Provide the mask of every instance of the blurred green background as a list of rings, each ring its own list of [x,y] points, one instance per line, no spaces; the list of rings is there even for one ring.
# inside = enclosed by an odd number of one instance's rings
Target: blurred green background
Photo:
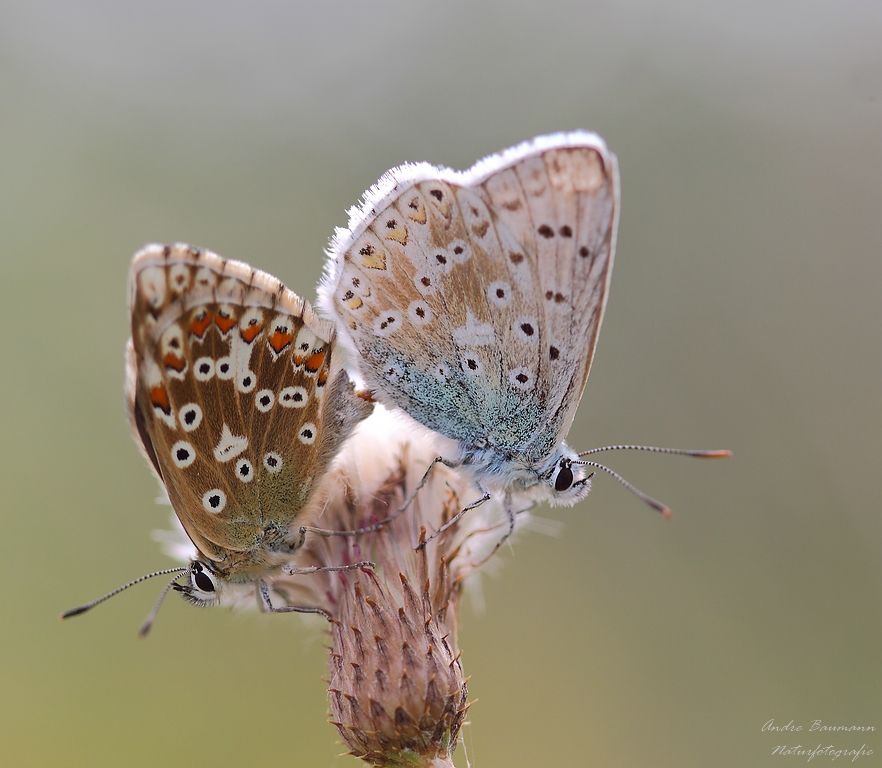
[[[160,585],[136,588],[89,615],[61,625],[58,613],[170,561],[150,537],[167,523],[168,509],[154,505],[157,487],[129,436],[121,392],[128,258],[146,242],[188,241],[266,269],[309,298],[322,269],[324,245],[363,191],[392,165],[420,159],[464,169],[479,157],[539,133],[581,127],[598,131],[620,158],[623,200],[618,256],[605,328],[570,443],[579,449],[622,441],[735,450],[727,463],[641,455],[608,455],[608,463],[675,510],[668,524],[605,476],[579,507],[537,511],[562,525],[561,537],[524,533],[483,588],[484,613],[465,600],[460,640],[474,704],[463,738],[473,766],[777,766],[805,761],[771,754],[777,744],[874,749],[862,764],[878,764],[882,748],[882,528],[880,493],[882,358],[882,4],[807,1],[524,3],[51,2],[6,0],[0,6],[0,324],[0,475],[3,497],[0,567],[5,585],[0,634],[0,763],[12,766],[355,765],[326,721],[324,636],[298,618],[197,610],[171,598],[146,642],[135,634]],[[875,734],[807,734],[814,718],[829,724],[876,726]],[[780,736],[760,730],[768,719],[805,724],[803,733]]]

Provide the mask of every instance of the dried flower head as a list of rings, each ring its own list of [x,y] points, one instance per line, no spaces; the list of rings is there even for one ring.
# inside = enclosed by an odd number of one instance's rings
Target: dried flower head
[[[479,495],[471,482],[458,472],[438,464],[405,512],[373,531],[350,536],[310,535],[296,566],[337,566],[367,560],[375,561],[377,569],[284,576],[272,581],[273,589],[293,604],[318,605],[332,615],[329,696],[332,720],[352,754],[378,766],[448,766],[468,707],[466,681],[461,667],[457,639],[458,608],[464,580],[493,548],[501,533],[502,508],[492,500],[470,512],[423,547],[418,545]],[[320,525],[334,531],[352,531],[376,525],[400,509],[439,450],[436,438],[422,431],[416,432],[380,409],[361,426],[342,452],[330,475]]]
[[[497,498],[490,499],[426,542],[435,532],[481,494],[466,474],[437,463],[410,504],[398,515],[434,459],[452,448],[437,436],[378,406],[344,446],[303,518],[312,525],[346,536],[309,532],[293,564],[299,573],[278,572],[268,579],[274,603],[319,608],[331,617],[330,679],[328,687],[331,719],[352,754],[376,766],[452,766],[451,757],[469,705],[457,638],[459,604],[466,581],[490,556],[509,524]],[[169,555],[188,563],[193,551],[176,517],[172,516],[173,530],[155,534]],[[255,606],[253,585],[232,585],[224,594],[224,604]],[[377,566],[342,571],[338,568],[368,560]],[[518,515],[518,524],[527,522],[529,515]],[[302,570],[318,569],[304,576]]]

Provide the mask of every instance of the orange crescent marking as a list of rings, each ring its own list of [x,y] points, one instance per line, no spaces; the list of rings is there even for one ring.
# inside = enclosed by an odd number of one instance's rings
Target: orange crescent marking
[[[317,386],[324,386],[327,380],[328,376],[328,370],[323,368],[320,372],[317,378]]]
[[[186,362],[183,358],[179,357],[173,352],[167,352],[163,359],[163,362],[166,367],[174,370],[179,373],[183,371],[186,366]]]
[[[215,315],[215,323],[224,335],[234,326],[236,321],[232,317],[223,315],[220,311]]]
[[[324,362],[325,355],[325,351],[323,348],[308,358],[306,362],[306,369],[308,373],[313,373],[319,370]]]
[[[153,406],[161,409],[164,413],[169,414],[171,413],[171,409],[170,402],[167,391],[164,385],[161,384],[150,389],[150,401]]]
[[[206,330],[212,322],[213,318],[212,313],[204,310],[200,315],[195,316],[191,321],[189,327],[190,332],[198,338],[202,338]]]
[[[276,330],[269,340],[269,344],[271,347],[277,354],[282,352],[291,342],[293,338],[292,334]]]
[[[251,343],[263,329],[263,325],[257,323],[247,326],[245,329],[241,330],[241,336],[247,343]]]

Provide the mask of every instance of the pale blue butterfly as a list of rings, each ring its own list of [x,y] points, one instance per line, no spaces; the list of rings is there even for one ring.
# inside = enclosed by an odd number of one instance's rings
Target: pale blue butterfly
[[[502,492],[511,530],[514,526],[514,499],[572,506],[591,490],[587,465],[609,472],[660,511],[668,511],[600,464],[583,460],[565,442],[588,376],[608,296],[620,208],[618,160],[595,133],[575,132],[540,137],[482,160],[464,173],[420,163],[389,170],[350,213],[349,229],[339,230],[331,243],[326,276],[320,288],[319,307],[337,322],[339,339],[349,349],[366,384],[381,403],[402,409],[420,424],[454,441],[453,455],[435,459],[470,472],[484,496],[462,512],[488,499],[492,490]],[[642,449],[709,457],[725,454],[629,446]]]

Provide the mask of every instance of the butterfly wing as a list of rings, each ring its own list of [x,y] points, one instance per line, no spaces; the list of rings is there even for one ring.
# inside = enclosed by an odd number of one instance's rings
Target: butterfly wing
[[[551,454],[569,430],[589,371],[606,302],[613,258],[619,204],[616,160],[599,137],[585,132],[540,138],[484,160],[463,174],[426,165],[406,166],[389,172],[352,214],[349,230],[339,232],[331,246],[332,263],[320,294],[321,307],[337,318],[341,336],[357,352],[366,382],[386,402],[401,407],[419,422],[468,446],[493,445],[538,464]]]
[[[356,396],[338,358],[332,326],[315,317],[309,305],[269,275],[234,261],[226,261],[210,252],[178,245],[170,247],[149,246],[134,256],[130,272],[130,302],[132,325],[127,378],[131,419],[143,451],[164,484],[181,523],[200,552],[218,562],[232,553],[256,552],[275,539],[284,539],[294,518],[301,516],[337,449],[372,406]]]

